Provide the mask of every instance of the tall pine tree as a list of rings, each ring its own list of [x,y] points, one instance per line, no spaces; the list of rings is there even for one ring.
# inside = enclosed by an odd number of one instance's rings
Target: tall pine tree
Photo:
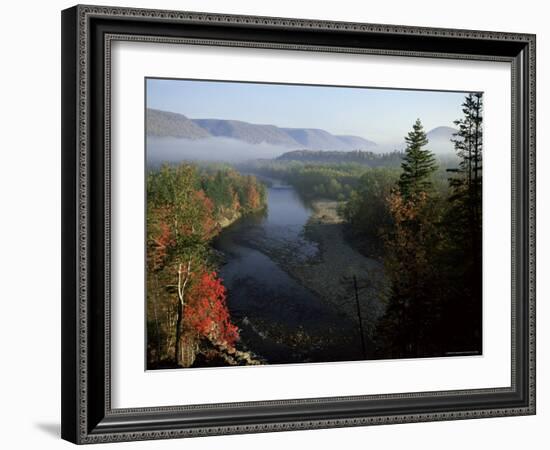
[[[386,312],[381,322],[380,333],[385,341],[382,345],[382,352],[388,353],[395,357],[419,357],[440,352],[438,339],[433,339],[433,332],[438,321],[438,307],[435,294],[437,273],[437,268],[434,262],[434,253],[439,244],[437,225],[440,218],[436,207],[438,196],[433,193],[431,177],[437,168],[434,154],[426,147],[428,139],[418,118],[405,140],[407,145],[398,187],[387,199],[392,224],[388,229],[384,240],[385,252],[384,260],[386,276],[391,285]]]
[[[432,186],[430,178],[432,173],[436,171],[437,167],[434,154],[430,150],[424,147],[429,143],[420,120],[418,118],[413,126],[413,130],[409,132],[405,139],[407,145],[403,162],[401,166],[403,170],[398,184],[401,195],[406,199],[409,199],[419,195],[422,192],[426,192],[430,190]]]
[[[483,101],[481,93],[469,93],[462,104],[464,117],[454,122],[458,129],[452,140],[455,146],[455,150],[460,160],[458,168],[453,170],[458,175],[449,179],[453,194],[450,199],[463,210],[463,214],[467,221],[470,234],[474,236],[481,226],[481,194],[482,172],[482,117]]]
[[[458,129],[453,138],[456,153],[459,158],[459,163],[457,169],[448,169],[453,175],[449,180],[451,191],[448,210],[445,219],[449,245],[448,258],[449,285],[451,289],[448,297],[449,301],[447,327],[457,337],[455,346],[462,349],[481,349],[482,289],[482,157],[483,139],[482,122],[483,102],[482,93],[471,93],[466,96],[462,106],[463,117],[454,122]],[[461,331],[466,322],[472,331],[467,335]]]

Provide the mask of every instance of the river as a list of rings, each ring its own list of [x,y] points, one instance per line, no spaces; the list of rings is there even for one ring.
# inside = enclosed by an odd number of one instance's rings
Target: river
[[[241,346],[266,364],[337,361],[362,359],[360,344],[356,323],[340,310],[319,297],[298,282],[289,269],[293,264],[308,264],[319,258],[319,246],[304,235],[304,228],[312,211],[299,197],[292,187],[271,179],[271,185],[267,190],[267,211],[244,217],[222,231],[214,243],[215,248],[225,254],[225,262],[218,271],[228,291],[227,303],[233,321],[241,330]]]

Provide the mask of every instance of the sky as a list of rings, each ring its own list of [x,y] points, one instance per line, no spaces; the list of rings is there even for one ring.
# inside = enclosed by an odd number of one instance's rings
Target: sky
[[[420,117],[426,132],[438,126],[453,126],[453,121],[462,116],[461,105],[466,94],[462,92],[452,92],[321,86],[185,80],[147,78],[146,83],[146,97],[147,107],[183,114],[189,118],[209,118],[238,120],[258,124],[270,124],[282,127],[307,128],[321,128],[334,134],[355,135],[380,143],[400,142],[411,128],[416,119]]]

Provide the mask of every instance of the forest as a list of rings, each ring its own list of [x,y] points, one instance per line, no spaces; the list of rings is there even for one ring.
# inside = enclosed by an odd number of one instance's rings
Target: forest
[[[236,351],[235,344],[239,339],[239,329],[232,323],[226,302],[226,290],[217,273],[218,259],[210,244],[211,240],[225,227],[247,214],[260,210],[265,206],[265,187],[252,176],[244,176],[231,169],[200,168],[190,164],[182,164],[175,166],[167,165],[148,171],[147,180],[147,358],[148,368],[175,367],[190,367],[198,356],[205,361],[222,359],[226,363],[248,356]]]
[[[482,354],[482,203],[483,97],[479,92],[465,95],[461,117],[454,122],[457,130],[452,139],[455,153],[451,158],[439,158],[433,153],[421,120],[417,119],[405,138],[405,150],[381,155],[364,152],[328,152],[301,150],[287,153],[276,159],[255,160],[231,166],[183,164],[151,168],[147,176],[147,368],[257,364],[265,362],[239,344],[240,330],[231,318],[227,302],[229,294],[218,272],[224,257],[212,247],[212,241],[222,230],[243,217],[265,209],[267,204],[266,186],[271,178],[289,184],[307,204],[326,199],[336,204],[349,246],[382,264],[385,283],[376,293],[384,310],[370,335],[368,357],[374,359],[427,357]]]
[[[370,167],[390,166],[399,167],[403,156],[403,152],[397,151],[386,153],[375,153],[371,151],[363,151],[359,150],[349,151],[344,151],[298,150],[287,152],[276,158],[277,161],[298,161],[316,163],[335,163],[339,164],[346,163],[353,163],[363,165]]]
[[[473,93],[466,96],[462,107],[463,117],[455,121],[457,132],[452,139],[456,158],[437,158],[430,150],[426,133],[419,118],[405,138],[406,148],[403,153],[390,153],[376,159],[377,164],[369,165],[367,156],[362,157],[366,163],[327,163],[320,152],[299,151],[273,161],[258,161],[248,165],[249,170],[289,182],[305,199],[327,198],[339,201],[339,213],[346,221],[348,233],[354,247],[370,256],[380,258],[383,262],[389,289],[378,294],[386,305],[386,312],[375,332],[376,358],[390,358],[481,353],[481,318],[482,142],[482,94]],[[400,164],[396,166],[394,159],[399,154]],[[329,152],[331,161],[338,152]],[[385,160],[383,167],[377,162]]]
[[[355,163],[333,163],[329,164],[307,163],[297,161],[261,160],[244,163],[238,166],[242,170],[258,174],[258,175],[281,180],[293,186],[300,195],[305,199],[323,198],[343,201],[347,199],[357,187],[360,176],[365,173],[366,167]]]
[[[389,289],[383,294],[387,309],[376,330],[376,357],[391,358],[478,354],[482,352],[482,152],[482,94],[474,93],[466,96],[463,105],[463,117],[455,122],[458,130],[453,139],[459,164],[442,172],[429,148],[429,144],[420,120],[416,122],[406,138],[407,146],[400,173],[371,171],[361,176],[358,186],[343,208],[343,214],[357,236],[378,244],[382,257]],[[446,184],[440,182],[443,174],[447,174]]]

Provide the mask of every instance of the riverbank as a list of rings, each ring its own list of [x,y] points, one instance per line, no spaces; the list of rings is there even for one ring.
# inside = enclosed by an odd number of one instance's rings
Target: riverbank
[[[222,217],[217,220],[218,225],[219,225],[221,230],[222,230],[230,226],[238,220],[242,218],[242,214],[239,212],[234,212],[231,217],[222,216]]]
[[[319,245],[304,235],[304,228],[312,214],[311,208],[300,199],[292,187],[285,185],[273,185],[267,192],[268,207],[264,213],[246,216],[221,232],[214,242],[214,248],[224,256],[224,264],[220,264],[219,275],[227,289],[227,302],[233,322],[240,328],[241,344],[270,364],[359,360],[363,358],[356,321],[334,305],[320,298],[316,292],[306,286],[294,273],[294,266],[314,264],[320,257]]]
[[[266,204],[261,204],[258,208],[246,211],[245,213],[238,211],[232,211],[229,216],[223,215],[216,221],[220,228],[220,231],[225,229],[229,227],[239,220],[245,217],[260,213],[266,210],[267,206]]]
[[[350,246],[344,235],[344,222],[337,212],[338,202],[329,200],[317,200],[311,204],[313,212],[305,226],[304,232],[306,237],[319,245],[319,256],[305,264],[288,265],[286,269],[306,287],[316,293],[319,297],[346,313],[351,318],[357,321],[356,285],[363,320],[363,325],[368,333],[373,330],[379,318],[384,311],[383,292],[384,288],[383,267],[380,262],[365,256]]]

